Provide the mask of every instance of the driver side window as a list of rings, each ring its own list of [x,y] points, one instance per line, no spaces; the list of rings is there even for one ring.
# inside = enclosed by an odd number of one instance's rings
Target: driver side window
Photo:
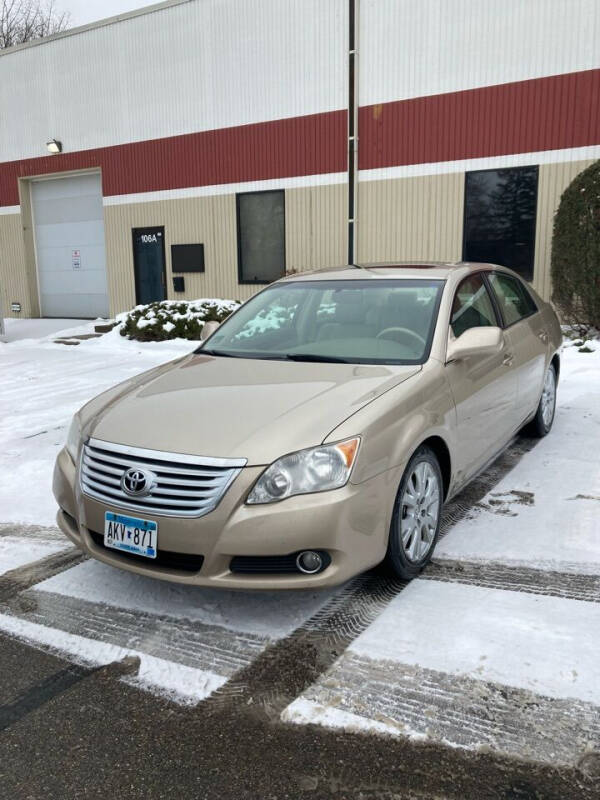
[[[492,301],[486,286],[481,275],[477,274],[465,278],[457,289],[453,305],[450,325],[454,334],[457,338],[469,328],[485,326],[497,326],[498,324]]]

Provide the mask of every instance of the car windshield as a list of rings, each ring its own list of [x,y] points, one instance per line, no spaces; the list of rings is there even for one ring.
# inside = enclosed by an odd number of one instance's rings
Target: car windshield
[[[421,364],[428,358],[443,285],[443,281],[414,279],[356,279],[352,280],[320,280],[277,283],[259,293],[223,324],[198,352],[233,357],[306,361],[391,364]]]

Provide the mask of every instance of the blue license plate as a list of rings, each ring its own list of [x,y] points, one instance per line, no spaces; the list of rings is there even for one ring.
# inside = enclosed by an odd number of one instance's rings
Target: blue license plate
[[[157,552],[157,539],[158,531],[156,522],[127,516],[105,511],[104,545],[110,548],[150,558],[156,558]]]

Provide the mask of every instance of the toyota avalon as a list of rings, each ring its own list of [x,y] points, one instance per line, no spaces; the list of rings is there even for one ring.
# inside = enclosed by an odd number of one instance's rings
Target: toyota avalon
[[[414,578],[430,559],[438,537],[443,504],[489,464],[525,424],[537,437],[549,433],[554,417],[561,331],[555,312],[519,276],[505,268],[487,264],[379,264],[300,274],[271,284],[240,307],[191,354],[137,376],[94,398],[76,414],[54,472],[59,528],[85,552],[99,561],[144,575],[183,583],[226,588],[285,589],[334,585],[383,561],[402,579]]]

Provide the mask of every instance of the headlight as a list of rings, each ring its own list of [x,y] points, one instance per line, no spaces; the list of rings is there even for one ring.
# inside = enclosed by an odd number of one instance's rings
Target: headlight
[[[339,488],[345,485],[349,479],[360,441],[359,436],[345,441],[330,445],[324,445],[290,454],[279,459],[269,466],[257,481],[246,500],[247,504],[260,504],[280,501],[290,496],[324,491]]]
[[[73,418],[71,423],[69,429],[65,446],[74,463],[77,462],[79,447],[81,438],[81,428],[79,419],[77,413]]]

